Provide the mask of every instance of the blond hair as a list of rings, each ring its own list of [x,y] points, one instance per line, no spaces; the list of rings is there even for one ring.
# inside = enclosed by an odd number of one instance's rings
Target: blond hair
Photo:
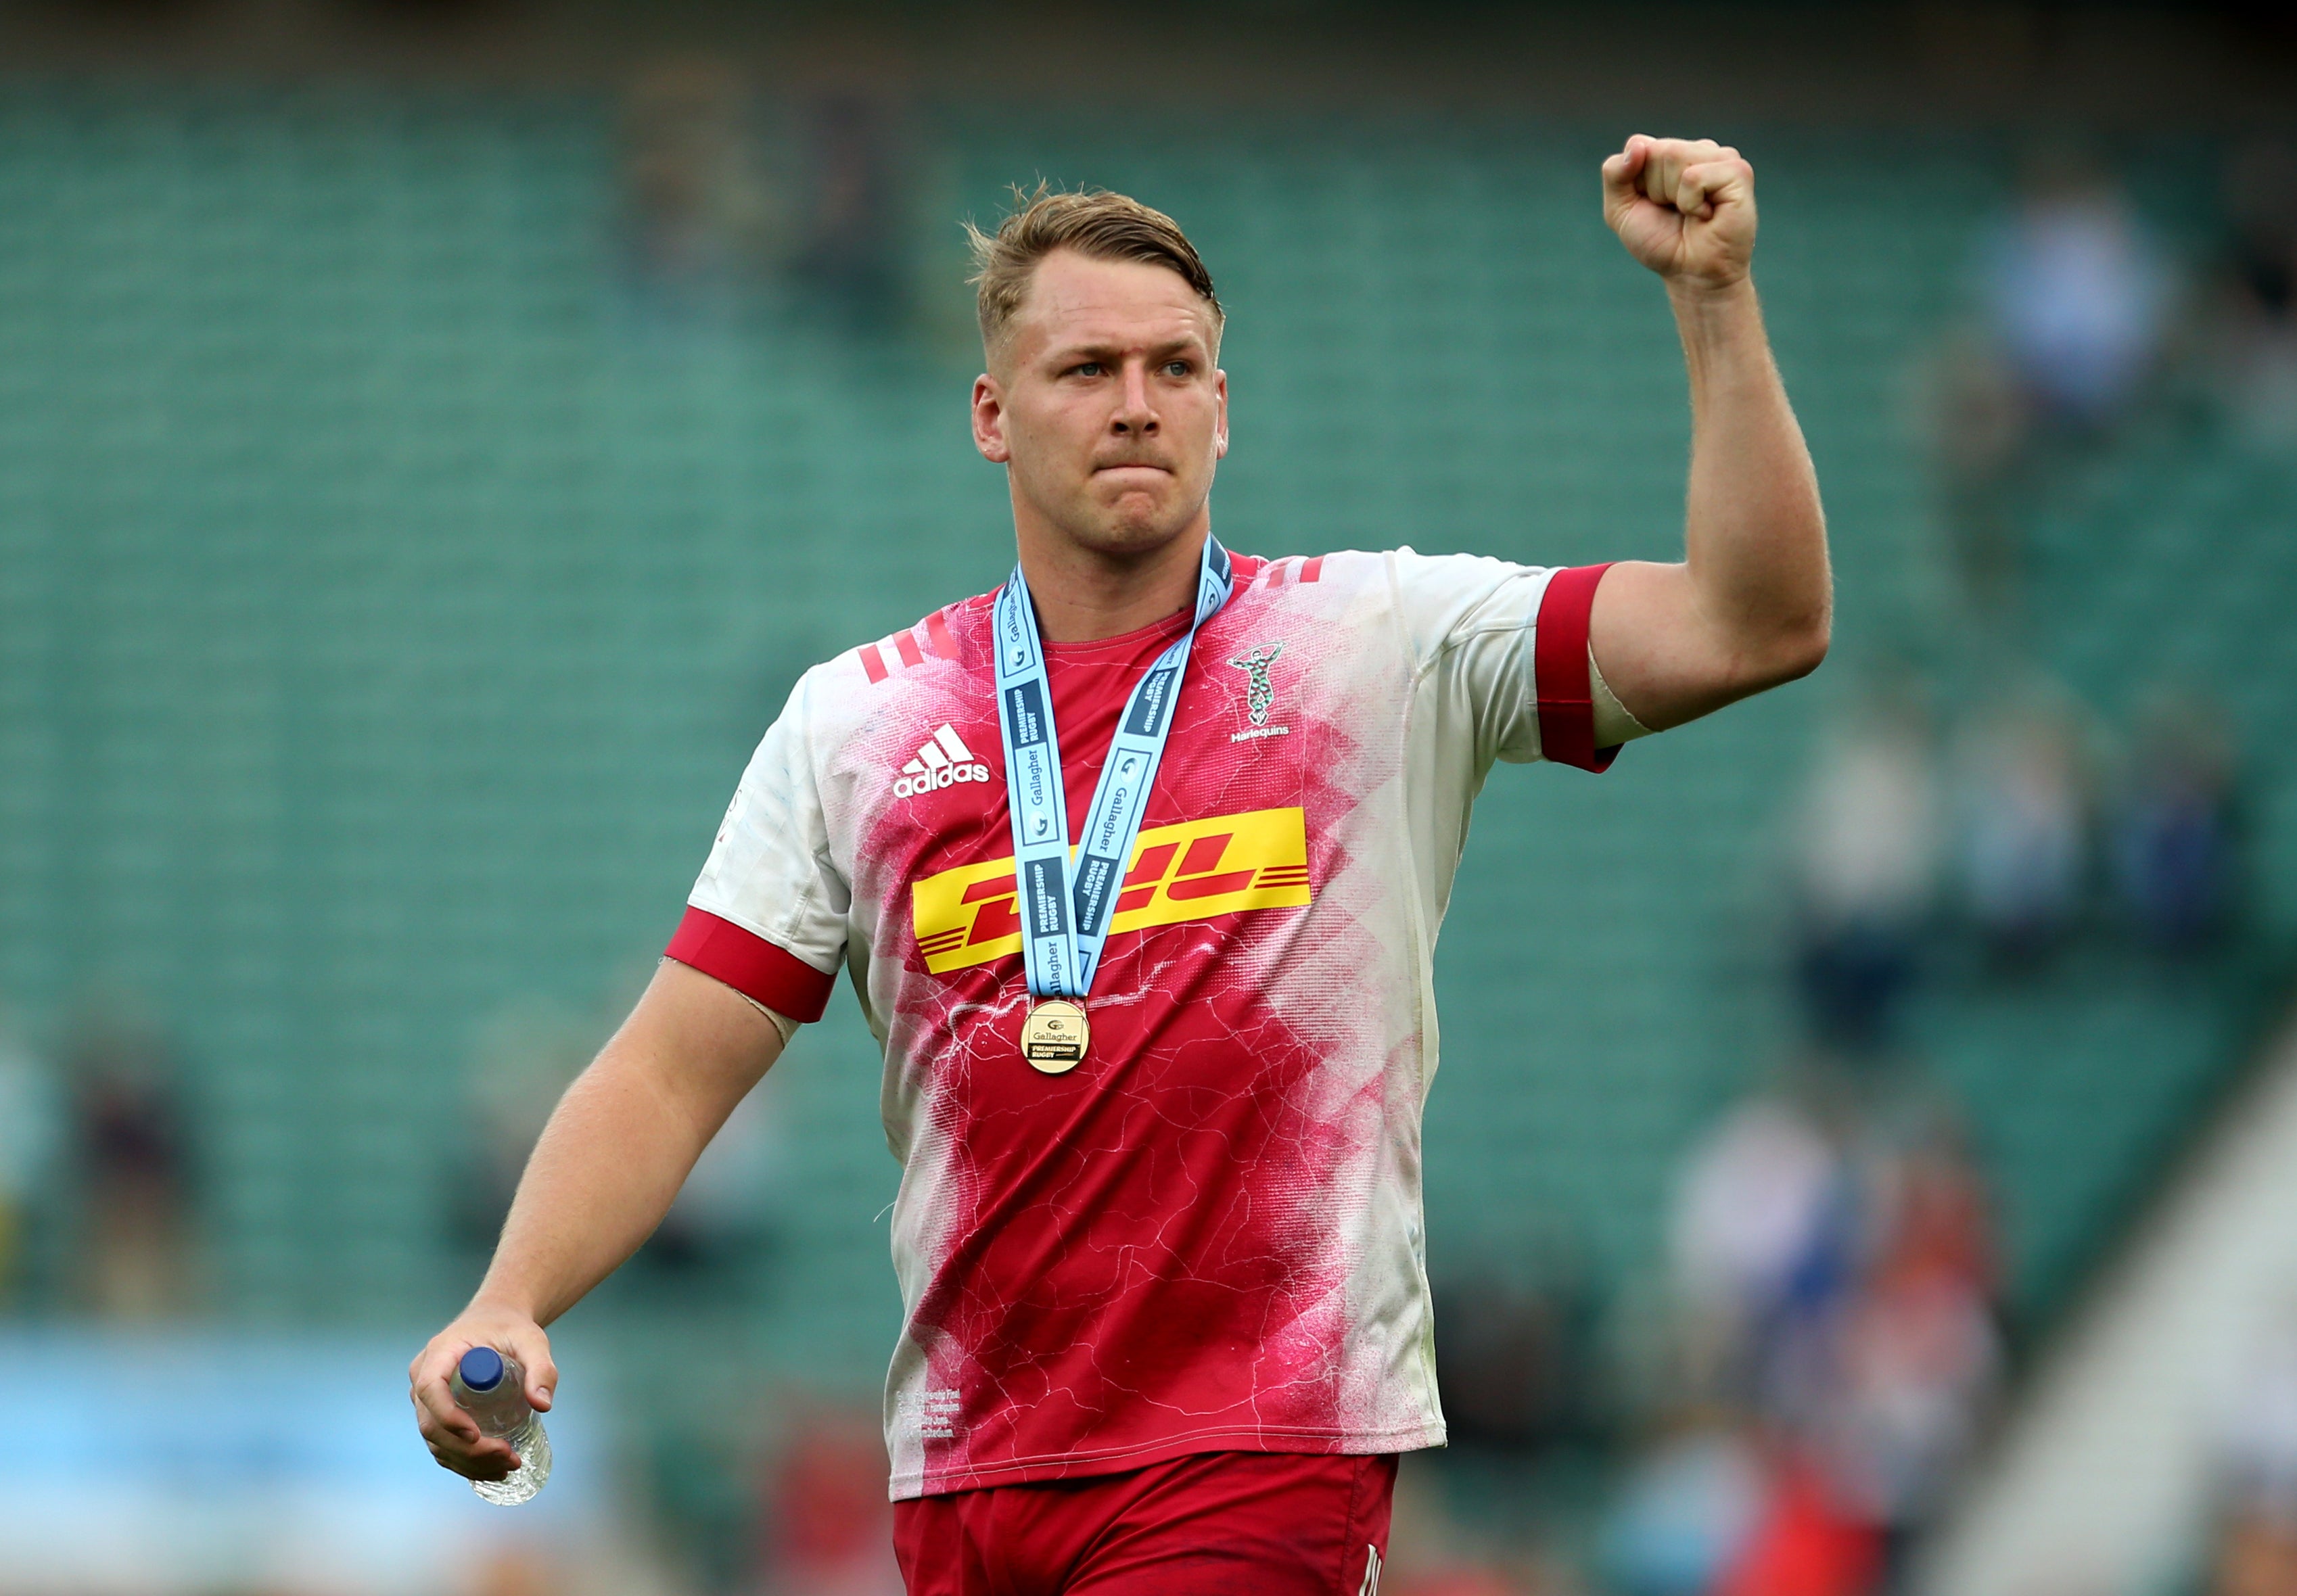
[[[1041,180],[1033,194],[1014,186],[1015,208],[989,235],[967,220],[965,225],[976,271],[967,281],[976,286],[978,319],[984,346],[994,350],[1021,305],[1036,266],[1049,254],[1064,248],[1094,259],[1141,262],[1175,271],[1211,311],[1215,346],[1225,318],[1210,275],[1193,245],[1171,218],[1125,195],[1098,189],[1055,193]]]

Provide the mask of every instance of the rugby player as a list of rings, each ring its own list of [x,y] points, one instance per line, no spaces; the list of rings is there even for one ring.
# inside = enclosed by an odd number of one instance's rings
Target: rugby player
[[[474,1343],[515,1354],[541,1410],[558,1381],[545,1328],[641,1244],[729,1111],[848,974],[885,1054],[882,1117],[902,1172],[892,1239],[906,1311],[885,1406],[899,1559],[913,1595],[1367,1592],[1376,1589],[1397,1454],[1442,1444],[1420,1203],[1420,1110],[1437,1059],[1430,960],[1475,795],[1494,759],[1604,768],[1621,745],[1812,670],[1829,644],[1830,580],[1815,477],[1768,349],[1749,266],[1757,228],[1752,169],[1730,147],[1636,136],[1602,165],[1605,216],[1634,257],[1663,278],[1686,354],[1694,418],[1684,561],[1554,570],[1396,550],[1231,557],[1212,535],[1209,489],[1229,440],[1220,306],[1205,264],[1170,218],[1114,193],[1039,193],[976,244],[985,365],[971,399],[975,443],[1009,477],[1019,563],[1005,584],[809,670],[748,766],[663,963],[629,1019],[563,1098],[533,1154],[482,1287],[409,1367],[420,1430],[440,1464],[474,1478],[500,1477],[515,1460],[451,1402],[446,1376]]]

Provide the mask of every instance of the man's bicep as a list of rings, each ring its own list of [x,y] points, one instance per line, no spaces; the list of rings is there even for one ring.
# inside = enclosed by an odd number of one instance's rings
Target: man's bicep
[[[762,1078],[784,1049],[784,1034],[771,1013],[733,987],[677,959],[665,957],[613,1045],[641,1067],[654,1071],[671,1091],[689,1104],[704,1134],[712,1134],[738,1101]]]
[[[1595,664],[1610,691],[1634,720],[1653,731],[1664,730],[1710,713],[1753,689],[1733,687],[1737,675],[1730,650],[1700,608],[1686,565],[1629,561],[1611,565],[1594,595],[1589,622],[1590,643]]]

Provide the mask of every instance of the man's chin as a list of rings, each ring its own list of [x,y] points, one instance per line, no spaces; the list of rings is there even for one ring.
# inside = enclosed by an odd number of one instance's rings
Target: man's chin
[[[1078,542],[1097,553],[1117,557],[1147,556],[1166,547],[1185,531],[1192,517],[1173,514],[1168,506],[1151,510],[1122,506],[1093,518],[1091,525],[1074,530]]]

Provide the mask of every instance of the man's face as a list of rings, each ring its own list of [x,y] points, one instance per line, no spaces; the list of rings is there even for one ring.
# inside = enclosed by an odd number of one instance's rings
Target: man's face
[[[1162,266],[1094,259],[1058,250],[1041,261],[1000,346],[990,350],[991,371],[976,381],[973,407],[976,443],[986,459],[1009,465],[1017,522],[1035,522],[1096,553],[1121,557],[1152,553],[1203,520],[1216,463],[1227,448],[1225,376],[1214,363],[1216,333],[1210,309],[1179,275]]]

